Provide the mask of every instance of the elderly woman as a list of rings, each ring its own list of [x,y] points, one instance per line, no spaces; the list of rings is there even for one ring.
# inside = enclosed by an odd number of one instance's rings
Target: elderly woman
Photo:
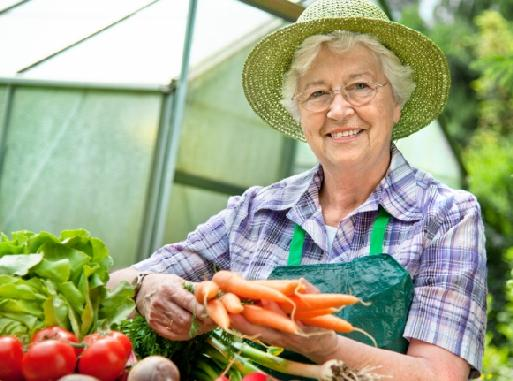
[[[243,76],[245,93],[253,109],[274,128],[308,143],[320,163],[312,170],[265,187],[252,187],[239,197],[230,198],[227,208],[190,233],[185,241],[164,246],[148,259],[112,275],[112,282],[137,279],[137,308],[158,333],[171,339],[187,340],[193,314],[198,313],[202,333],[212,328],[212,322],[202,314],[203,310],[182,286],[183,280],[196,281],[207,279],[218,269],[231,269],[250,279],[304,277],[324,292],[349,292],[367,299],[371,305],[346,309],[344,317],[376,337],[378,347],[373,346],[362,336],[340,336],[329,330],[316,338],[281,333],[275,330],[253,325],[240,316],[233,316],[232,326],[247,335],[258,334],[263,341],[289,349],[320,363],[333,358],[340,359],[353,368],[372,367],[396,380],[465,380],[478,375],[481,368],[485,322],[486,270],[483,228],[478,204],[474,196],[465,191],[453,190],[424,173],[410,166],[392,143],[392,139],[406,136],[426,125],[440,113],[446,101],[450,79],[445,58],[436,45],[420,33],[390,21],[378,7],[365,1],[321,0],[309,5],[297,22],[267,36],[254,49],[246,61]]]

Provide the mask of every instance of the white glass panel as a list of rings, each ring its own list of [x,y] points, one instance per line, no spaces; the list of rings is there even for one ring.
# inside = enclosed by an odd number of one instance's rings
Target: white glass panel
[[[0,49],[2,56],[0,63],[0,75],[6,76],[15,74],[19,70],[59,50],[104,27],[149,2],[149,0],[40,0],[32,0],[0,16]],[[87,70],[87,66],[82,66],[79,61],[74,63],[81,72]],[[109,55],[115,55],[115,49],[111,47],[112,51]],[[99,55],[97,59],[103,59]]]
[[[198,10],[194,35],[194,41],[191,51],[191,64],[194,65],[210,57],[214,59],[213,55],[217,53],[222,55],[226,49],[231,48],[234,43],[246,37],[250,34],[255,40],[259,38],[259,34],[257,31],[263,25],[268,24],[276,18],[257,8],[249,6],[237,0],[198,0]]]
[[[166,227],[164,242],[178,242],[184,240],[189,232],[193,231],[197,225],[204,222],[213,215],[226,207],[229,196],[214,192],[197,189],[175,183],[173,186],[173,194],[170,205]]]
[[[444,134],[439,124],[435,121],[423,129],[405,138],[400,139],[396,144],[410,164],[423,170],[429,173],[434,177],[452,187],[457,188],[461,188],[461,171],[455,155]]]
[[[21,3],[22,0],[0,0],[0,11],[2,11],[18,3]]]
[[[185,172],[246,187],[254,185],[267,185],[279,179],[282,175],[282,150],[285,138],[277,131],[267,126],[250,108],[243,94],[241,83],[241,75],[243,63],[248,52],[246,48],[193,80],[189,90],[177,164],[177,168]]]
[[[35,89],[17,89],[7,138],[8,148],[0,183],[0,230],[7,233],[22,229],[36,231],[45,230],[54,233],[71,228],[85,228],[106,242],[118,267],[134,262],[142,221],[154,147],[158,128],[160,96],[153,94],[127,94],[118,92]]]
[[[99,82],[144,83],[169,83],[171,79],[179,77],[189,4],[189,0],[162,0],[118,24],[37,66],[24,73],[24,77],[35,78]],[[254,30],[260,25],[274,18],[259,9],[248,6],[237,0],[199,0],[190,61],[192,66],[212,56],[221,54],[237,40]],[[7,51],[15,51],[16,58],[11,66],[18,68],[23,64],[27,64],[41,57],[44,53],[34,54],[30,45],[26,42],[19,45],[17,51],[14,46],[8,47]],[[67,39],[60,37],[58,41],[75,41],[90,31],[86,30],[75,31],[70,24],[60,28],[60,33],[71,34]],[[47,11],[50,18],[68,17],[52,9]],[[55,36],[48,36],[46,31],[41,38],[55,40]],[[64,44],[53,43],[54,51]],[[33,0],[37,2],[46,2],[50,0]],[[98,26],[106,24],[98,22]]]

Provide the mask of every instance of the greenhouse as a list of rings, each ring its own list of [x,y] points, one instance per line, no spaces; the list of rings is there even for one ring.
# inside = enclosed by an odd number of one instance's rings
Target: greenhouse
[[[312,167],[316,160],[307,147],[268,128],[251,110],[242,92],[241,81],[242,66],[250,49],[262,35],[296,18],[301,5],[280,1],[199,0],[192,6],[186,0],[175,1],[111,0],[106,7],[103,1],[80,2],[33,0],[24,2],[4,0],[0,14],[0,47],[4,53],[0,65],[0,148],[0,230],[6,232],[23,229],[56,232],[71,228],[84,228],[105,241],[118,268],[148,256],[164,243],[182,240],[194,227],[225,206],[229,196],[240,194],[251,185],[266,185]],[[449,184],[458,187],[461,183],[461,169],[441,128],[434,124],[427,129],[397,143],[412,164],[425,169]]]

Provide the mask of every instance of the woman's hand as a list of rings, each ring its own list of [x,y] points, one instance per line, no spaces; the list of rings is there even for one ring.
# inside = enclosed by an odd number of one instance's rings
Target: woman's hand
[[[303,333],[296,335],[287,334],[274,329],[260,326],[252,323],[247,320],[240,314],[230,314],[231,327],[245,335],[256,338],[265,343],[283,348],[299,353],[317,363],[323,363],[336,351],[338,344],[338,336],[334,331],[317,328],[308,327],[296,322]],[[304,288],[302,292],[309,293],[320,293],[319,289],[305,279],[302,279]],[[270,301],[261,301],[269,309],[278,313],[282,310],[277,303]]]
[[[240,314],[230,314],[231,327],[245,335],[253,337],[265,343],[290,350],[300,354],[308,358],[317,363],[324,363],[338,349],[338,336],[334,331],[323,329],[307,327],[297,323],[303,333],[299,334],[291,334],[283,333],[277,330],[253,324],[247,320]]]
[[[158,334],[171,340],[179,341],[183,341],[191,339],[190,330],[193,320],[198,324],[198,328],[195,333],[199,335],[207,332],[216,326],[209,317],[203,305],[197,303],[194,294],[184,288],[184,280],[178,276],[171,274],[149,274],[145,276],[142,286],[137,295],[136,303],[138,311],[145,317],[148,323]]]

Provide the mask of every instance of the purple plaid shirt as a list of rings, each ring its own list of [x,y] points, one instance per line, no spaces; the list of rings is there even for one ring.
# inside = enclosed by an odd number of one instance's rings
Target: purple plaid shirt
[[[327,236],[318,197],[323,178],[323,170],[319,165],[311,170],[265,187],[251,187],[243,195],[230,198],[227,207],[191,232],[183,242],[166,245],[134,266],[140,271],[145,271],[177,274],[188,280],[208,280],[216,269],[228,269],[241,273],[246,279],[263,279],[268,277],[274,267],[286,264],[295,224],[299,224],[306,232],[302,264],[345,262],[368,254],[370,230],[377,213],[378,205],[382,205],[392,217],[386,231],[384,250],[395,258],[410,274],[414,282],[415,292],[404,334],[407,339],[412,338],[438,345],[463,358],[473,367],[472,376],[477,376],[482,366],[483,344],[486,322],[486,260],[484,232],[478,203],[473,195],[466,191],[450,189],[427,174],[410,166],[398,150],[393,145],[391,165],[386,175],[366,201],[341,221],[334,240],[331,256],[327,252]]]

